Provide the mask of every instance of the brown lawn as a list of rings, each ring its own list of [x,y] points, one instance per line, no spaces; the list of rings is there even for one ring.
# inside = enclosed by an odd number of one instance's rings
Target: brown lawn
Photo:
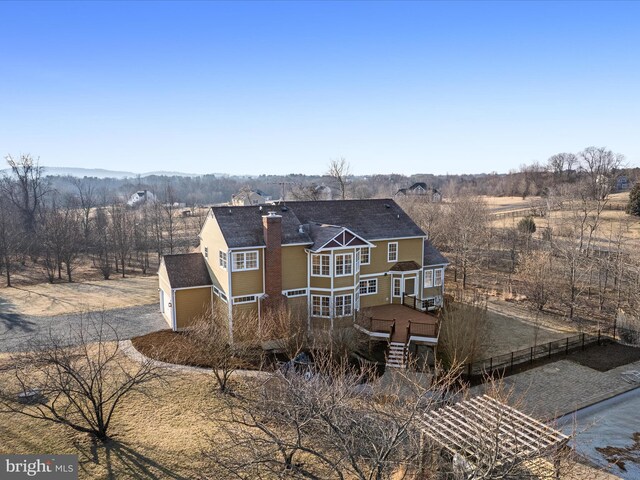
[[[81,283],[63,283],[51,284],[45,283],[0,289],[0,305],[4,311],[20,313],[25,315],[46,316],[126,307],[149,304],[156,302],[158,297],[158,280],[156,275],[142,277],[116,278],[109,280],[90,281]]]
[[[34,453],[79,454],[80,479],[122,479],[126,478],[161,479],[195,478],[204,466],[201,453],[207,446],[207,439],[215,434],[214,424],[210,419],[219,402],[214,392],[214,379],[208,374],[189,372],[170,377],[167,385],[156,385],[147,397],[140,395],[129,399],[114,419],[111,433],[114,439],[106,444],[92,441],[88,435],[77,433],[70,429],[14,414],[0,413],[0,453]]]

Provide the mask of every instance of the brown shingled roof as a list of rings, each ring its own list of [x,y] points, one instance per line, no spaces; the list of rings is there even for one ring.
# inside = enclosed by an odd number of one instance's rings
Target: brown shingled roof
[[[390,268],[390,271],[411,271],[420,270],[421,268],[419,264],[414,261],[400,261],[402,262],[398,262]]]
[[[212,285],[212,281],[204,258],[201,253],[190,253],[186,254],[165,255],[163,258],[171,288],[182,288]]]

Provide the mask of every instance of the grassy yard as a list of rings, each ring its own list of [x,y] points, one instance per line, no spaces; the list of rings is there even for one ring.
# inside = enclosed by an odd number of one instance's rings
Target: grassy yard
[[[487,335],[480,351],[479,358],[484,359],[499,355],[506,354],[513,351],[558,340],[574,334],[569,332],[561,331],[545,327],[539,323],[526,320],[515,316],[505,315],[488,310],[487,315]]]
[[[156,302],[158,297],[158,280],[156,275],[142,277],[114,278],[110,280],[90,281],[79,283],[63,283],[51,284],[45,283],[0,289],[0,307],[4,312],[17,313],[38,316],[46,316],[125,307],[149,304]]]
[[[214,392],[214,381],[209,375],[197,373],[182,373],[169,379],[169,385],[154,387],[149,397],[139,396],[130,399],[114,420],[112,428],[113,440],[106,444],[93,442],[88,435],[78,433],[66,428],[14,414],[0,414],[0,452],[5,454],[14,453],[34,453],[79,454],[80,479],[123,479],[127,478],[148,479],[194,479],[204,466],[200,452],[207,447],[207,438],[216,434],[210,414],[219,402]]]

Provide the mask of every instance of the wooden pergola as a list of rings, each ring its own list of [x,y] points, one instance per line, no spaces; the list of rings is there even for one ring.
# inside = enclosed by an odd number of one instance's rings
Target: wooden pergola
[[[422,432],[439,446],[447,450],[455,459],[462,458],[467,470],[506,472],[518,469],[526,469],[534,476],[559,478],[559,459],[557,453],[569,442],[569,437],[537,420],[506,404],[498,401],[486,395],[482,395],[428,412],[424,415]],[[544,461],[544,457],[550,457],[551,462]]]

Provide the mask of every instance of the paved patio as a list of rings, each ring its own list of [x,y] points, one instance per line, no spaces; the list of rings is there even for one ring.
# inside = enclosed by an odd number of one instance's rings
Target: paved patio
[[[504,385],[507,391],[512,390],[512,400],[517,402],[522,401],[526,410],[534,414],[538,418],[547,421],[612,397],[630,390],[640,387],[640,383],[630,383],[623,373],[631,371],[640,371],[640,361],[615,368],[605,372],[601,372],[568,360],[560,360],[555,362],[508,377],[504,379]],[[472,389],[473,394],[479,394],[483,392],[483,386],[479,386]]]

